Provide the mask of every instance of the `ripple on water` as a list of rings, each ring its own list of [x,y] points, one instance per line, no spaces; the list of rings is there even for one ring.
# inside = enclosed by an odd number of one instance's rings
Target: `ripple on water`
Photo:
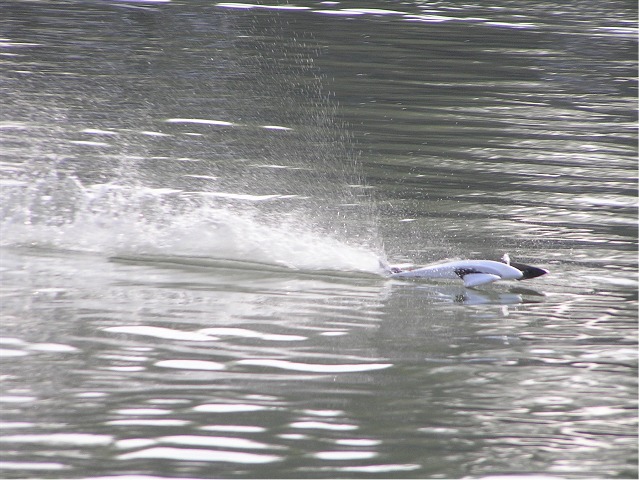
[[[391,367],[391,363],[346,364],[317,364],[270,359],[247,359],[237,361],[236,364],[246,365],[270,367],[287,370],[316,373],[331,373],[335,374],[340,373],[364,372],[385,369]]]
[[[241,452],[226,450],[196,449],[189,449],[169,447],[154,447],[138,451],[122,454],[117,457],[120,460],[157,459],[187,461],[214,462],[224,462],[244,464],[253,464],[270,463],[282,460],[282,456]]]
[[[202,360],[179,360],[164,360],[156,362],[154,365],[158,367],[167,368],[189,370],[222,370],[226,368],[225,365],[217,362]]]
[[[193,410],[197,412],[216,413],[232,413],[253,412],[265,410],[269,407],[253,404],[244,404],[236,403],[238,404],[228,403],[217,403],[213,404],[203,404],[193,407]]]
[[[193,332],[187,332],[163,327],[143,326],[118,326],[114,327],[108,327],[103,330],[105,331],[115,333],[121,333],[133,335],[148,336],[158,338],[178,340],[182,340],[200,342],[216,340],[216,337],[209,336],[201,333]]]

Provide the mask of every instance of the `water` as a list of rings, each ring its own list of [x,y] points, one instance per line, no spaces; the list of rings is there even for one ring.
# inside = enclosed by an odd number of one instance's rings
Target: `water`
[[[625,2],[570,2],[559,5],[514,0],[484,5],[453,2],[304,2],[278,6],[200,2],[5,2],[2,7],[1,234],[2,302],[2,478],[447,478],[534,474],[563,478],[637,478],[636,8]],[[458,283],[391,281],[384,276],[380,261],[425,263],[450,258],[498,258],[503,253],[552,271],[539,279],[467,290]]]

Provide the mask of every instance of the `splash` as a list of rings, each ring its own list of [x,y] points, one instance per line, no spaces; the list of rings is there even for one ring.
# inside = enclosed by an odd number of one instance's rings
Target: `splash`
[[[379,272],[380,250],[371,203],[361,188],[362,170],[344,127],[336,118],[336,106],[325,86],[325,77],[314,63],[321,45],[299,32],[291,37],[288,24],[275,17],[267,25],[238,23],[230,36],[212,44],[209,37],[188,37],[188,49],[171,37],[149,45],[147,64],[155,64],[155,52],[167,50],[166,61],[153,75],[153,89],[147,89],[148,73],[144,70],[100,76],[93,88],[79,89],[66,81],[76,77],[56,77],[56,88],[44,98],[26,93],[19,109],[7,111],[10,117],[22,120],[0,125],[4,143],[17,146],[6,154],[7,162],[0,164],[0,214],[1,246],[30,246],[91,252],[110,257],[121,256],[192,257],[249,262],[292,269]],[[25,117],[24,105],[38,113]],[[73,101],[68,100],[68,92],[75,92]],[[200,32],[199,20],[192,32]]]
[[[205,259],[230,260],[302,270],[325,270],[380,273],[380,256],[373,248],[362,243],[345,241],[316,231],[312,221],[301,219],[295,208],[296,197],[292,195],[254,195],[220,192],[192,192],[170,188],[153,188],[112,183],[85,185],[74,176],[52,172],[39,178],[2,180],[2,233],[0,245],[52,248],[96,253],[108,256],[138,256],[151,255],[157,258],[195,257]]]

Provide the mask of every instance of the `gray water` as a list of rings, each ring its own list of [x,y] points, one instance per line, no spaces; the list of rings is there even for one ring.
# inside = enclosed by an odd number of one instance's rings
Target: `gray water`
[[[188,1],[7,1],[0,3],[1,119],[2,424],[0,472],[3,478],[450,478],[537,474],[549,478],[637,478],[637,265],[636,4],[622,1],[394,2],[390,1],[241,4]],[[387,279],[379,261],[424,263],[447,259],[500,257],[503,253],[551,271],[539,279],[466,289],[458,282],[399,281]]]

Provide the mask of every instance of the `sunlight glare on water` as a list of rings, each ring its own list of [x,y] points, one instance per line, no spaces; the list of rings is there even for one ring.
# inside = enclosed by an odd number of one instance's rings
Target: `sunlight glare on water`
[[[122,1],[106,2],[7,2],[0,17],[3,105],[0,123],[0,281],[1,435],[0,477],[12,478],[157,479],[162,478],[637,478],[637,368],[636,11],[622,2],[568,1],[558,5],[516,0],[495,3],[355,1],[329,2]],[[387,261],[414,265],[466,258],[499,260],[506,251],[514,262],[531,263],[551,272],[538,278],[466,289],[458,279],[439,282],[389,278],[382,266]]]

